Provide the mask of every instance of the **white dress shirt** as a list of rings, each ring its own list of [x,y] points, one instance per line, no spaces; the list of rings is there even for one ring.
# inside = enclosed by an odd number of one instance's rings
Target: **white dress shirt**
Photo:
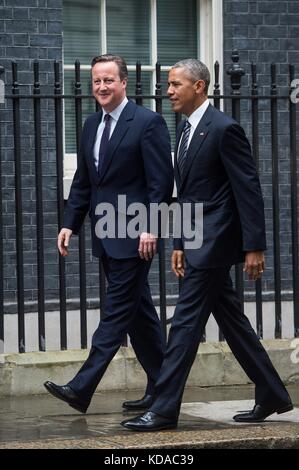
[[[188,120],[191,126],[190,131],[187,148],[189,147],[192,138],[196,128],[201,120],[209,105],[210,104],[208,99],[206,99],[203,103],[203,104],[198,107],[188,118]]]
[[[104,120],[105,115],[110,114],[111,118],[111,122],[110,133],[109,139],[110,139],[114,130],[118,120],[124,108],[128,102],[128,100],[126,96],[124,99],[112,112],[108,113],[106,113],[104,109],[103,108],[102,118],[97,130],[97,134],[96,137],[93,151],[94,153],[94,159],[96,168],[98,168],[98,163],[99,151],[101,140],[105,125]]]

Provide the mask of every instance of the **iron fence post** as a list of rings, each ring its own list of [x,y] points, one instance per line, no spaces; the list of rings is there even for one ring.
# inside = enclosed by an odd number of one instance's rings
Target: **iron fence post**
[[[0,354],[4,353],[4,281],[3,277],[4,273],[4,268],[3,245],[3,227],[2,192],[2,132],[1,109],[1,104],[5,102],[4,97],[5,92],[4,81],[2,80],[2,76],[4,73],[4,67],[0,65],[0,80],[2,83],[2,88],[3,98],[1,95],[0,104]]]
[[[230,77],[232,91],[231,92],[233,96],[232,101],[232,117],[238,122],[240,122],[240,98],[241,80],[245,73],[244,69],[240,66],[239,61],[239,54],[237,50],[234,50],[232,54],[232,59],[233,63],[227,72]],[[242,264],[238,263],[235,267],[235,271],[236,289],[242,304],[242,308],[244,309],[244,290],[243,269]]]
[[[39,71],[39,62],[34,60],[34,80],[33,93],[36,98],[34,99],[34,121],[35,143],[35,174],[36,196],[36,222],[37,244],[37,274],[38,294],[38,325],[39,347],[39,351],[45,351],[46,347],[45,342],[45,301],[44,278],[44,241],[43,218],[43,200],[42,177],[42,155],[41,132],[41,103],[40,98],[37,98],[40,94]]]
[[[17,63],[13,60],[12,65],[12,74],[13,82],[12,86],[13,102],[13,117],[14,139],[14,150],[15,172],[15,192],[16,242],[17,268],[17,292],[18,314],[18,336],[19,352],[21,353],[25,352],[25,323],[24,286],[24,267],[23,244],[23,233],[22,210],[22,190],[21,177],[22,173],[21,158],[21,147],[20,110],[20,104]]]
[[[259,114],[258,100],[254,98],[258,96],[258,90],[256,68],[256,64],[251,64],[251,77],[252,81],[251,85],[252,101],[252,107],[251,111],[252,117],[252,148],[253,156],[256,166],[258,173],[259,171],[259,128],[258,124]],[[255,283],[256,305],[256,325],[257,335],[259,338],[263,338],[263,328],[262,305],[262,281],[260,277]]]

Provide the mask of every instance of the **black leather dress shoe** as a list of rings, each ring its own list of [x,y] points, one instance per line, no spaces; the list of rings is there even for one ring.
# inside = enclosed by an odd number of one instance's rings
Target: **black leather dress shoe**
[[[61,386],[49,381],[45,381],[44,385],[48,392],[49,392],[55,397],[66,402],[72,407],[78,411],[82,413],[86,413],[89,403],[85,402],[81,399],[76,394],[68,385]]]
[[[269,416],[275,413],[280,414],[290,411],[293,409],[292,403],[287,403],[277,407],[268,407],[264,405],[260,405],[256,404],[252,410],[247,412],[235,415],[233,418],[236,422],[244,422],[248,423],[253,422],[261,422],[265,420]]]
[[[177,420],[172,419],[164,417],[153,412],[149,411],[142,415],[136,417],[130,420],[126,420],[121,423],[122,426],[129,430],[145,432],[150,431],[158,431],[168,429],[173,429],[177,427]]]
[[[153,396],[149,394],[145,395],[141,398],[142,399],[131,401],[127,401],[123,402],[122,407],[128,410],[134,410],[132,411],[139,410],[147,409],[152,405],[153,401]]]

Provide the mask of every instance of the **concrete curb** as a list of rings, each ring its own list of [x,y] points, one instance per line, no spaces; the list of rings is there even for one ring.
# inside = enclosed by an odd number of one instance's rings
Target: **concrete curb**
[[[262,424],[263,426],[253,426],[240,429],[232,428],[205,430],[179,431],[167,431],[152,433],[146,433],[148,444],[144,445],[144,435],[142,436],[138,433],[129,433],[124,435],[106,436],[86,438],[65,439],[61,438],[44,439],[25,441],[0,442],[0,449],[124,449],[128,450],[141,449],[149,450],[154,449],[244,449],[299,449],[299,427],[292,425],[278,425],[274,426]]]
[[[42,384],[48,379],[60,384],[67,383],[76,373],[88,355],[88,350],[69,350],[67,351],[39,352],[30,352],[22,354],[0,354],[0,396],[15,396],[47,393]],[[226,343],[207,342],[200,345],[197,356],[192,368],[187,385],[192,386],[240,385],[251,383],[238,364]],[[131,347],[122,347],[112,361],[100,384],[99,390],[124,390],[143,389],[145,384],[145,375]],[[293,341],[285,338],[280,340],[266,340],[262,342],[269,354],[282,379],[286,383],[299,382],[299,364],[294,353]]]

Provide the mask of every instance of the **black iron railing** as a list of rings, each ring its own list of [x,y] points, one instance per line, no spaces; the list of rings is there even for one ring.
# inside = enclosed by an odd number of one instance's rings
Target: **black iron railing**
[[[21,103],[26,100],[33,111],[34,131],[32,137],[34,144],[35,208],[37,299],[39,350],[46,351],[45,315],[46,311],[46,298],[44,244],[45,240],[44,219],[43,180],[46,176],[43,171],[43,156],[42,104],[46,101],[51,101],[54,111],[55,145],[56,159],[57,229],[61,228],[64,209],[63,178],[64,141],[63,130],[63,116],[65,99],[74,102],[77,156],[81,139],[83,115],[82,106],[84,100],[93,98],[82,93],[80,70],[80,63],[76,60],[73,94],[67,95],[62,92],[60,63],[54,62],[54,85],[52,93],[43,93],[40,83],[39,62],[34,62],[32,93],[20,93],[17,62],[12,62],[12,79],[11,92],[6,92],[5,101],[8,105],[0,105],[0,156],[3,161],[5,151],[2,144],[4,123],[1,117],[3,109],[12,114],[10,118],[13,128],[14,183],[15,219],[16,285],[16,297],[18,321],[18,343],[20,352],[25,352],[25,309],[24,282],[26,276],[24,272],[22,164],[21,132],[24,121],[21,117]],[[257,81],[257,69],[254,63],[251,68],[251,83],[248,94],[241,94],[241,82],[245,72],[239,64],[238,52],[234,51],[232,55],[232,65],[227,72],[230,78],[230,93],[221,94],[219,79],[219,62],[215,63],[214,72],[215,80],[213,93],[210,97],[215,107],[220,108],[222,103],[230,103],[232,118],[241,121],[241,102],[250,102],[250,111],[247,117],[250,127],[253,155],[258,169],[261,163],[260,146],[260,101],[267,102],[270,114],[272,171],[271,176],[272,198],[273,262],[275,312],[275,337],[280,338],[282,334],[281,322],[282,316],[281,261],[280,242],[281,228],[280,220],[279,167],[279,134],[278,130],[279,110],[278,103],[283,101],[288,108],[289,122],[290,178],[291,224],[292,228],[290,262],[292,277],[291,282],[294,319],[294,337],[299,337],[299,312],[298,219],[297,136],[296,104],[291,101],[289,94],[279,94],[276,76],[276,64],[271,64],[271,79],[270,94],[260,93]],[[87,348],[87,316],[88,304],[86,260],[86,237],[85,230],[83,226],[79,235],[79,287],[81,348]],[[146,96],[142,92],[142,67],[139,61],[136,65],[136,80],[135,95],[130,97],[140,105],[146,100],[154,101],[156,112],[163,114],[163,104],[167,97],[162,90],[160,65],[156,64],[156,79],[155,94]],[[60,333],[60,349],[67,349],[67,278],[65,260],[59,256],[58,267],[59,285]],[[4,282],[4,250],[6,238],[3,228],[3,193],[1,169],[0,165],[0,344],[4,342],[5,287]],[[159,302],[161,322],[165,334],[170,320],[167,315],[166,255],[163,249],[159,256],[158,266],[159,272]],[[263,338],[263,282],[259,280],[255,282],[256,326],[258,336]],[[100,262],[99,267],[99,305],[102,317],[106,286],[103,268]],[[242,266],[235,266],[235,284],[241,299],[244,303],[244,280]],[[289,72],[289,93],[293,91],[292,84],[295,77],[294,67],[290,65]],[[180,121],[181,115],[175,115],[176,125]],[[0,78],[4,68],[0,68]],[[223,340],[221,332],[218,339]]]

